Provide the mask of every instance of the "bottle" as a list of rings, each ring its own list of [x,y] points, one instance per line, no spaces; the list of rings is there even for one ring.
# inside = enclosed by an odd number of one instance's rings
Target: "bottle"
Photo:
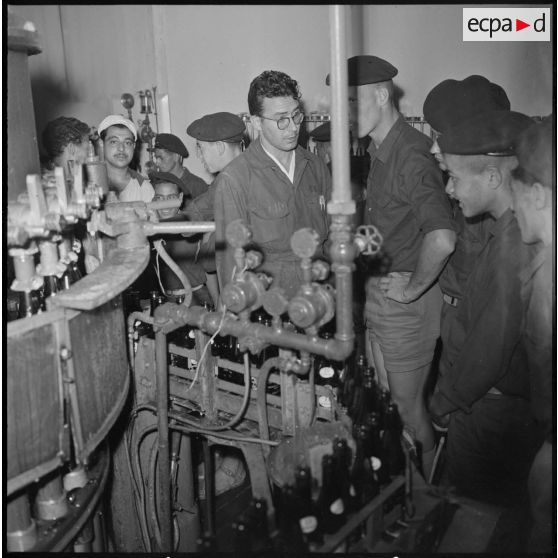
[[[296,494],[293,484],[285,484],[281,490],[280,495],[280,504],[277,524],[279,532],[274,545],[276,552],[288,554],[291,553],[302,553],[306,551],[306,547],[300,525],[297,519],[296,500]]]
[[[368,439],[368,434],[365,426],[360,426],[357,432],[356,441],[357,448],[354,462],[351,470],[350,477],[351,486],[350,489],[354,509],[359,509],[370,501],[379,494],[379,485],[372,469],[371,463],[366,454],[366,446]]]
[[[350,416],[354,423],[358,423],[357,417],[359,419],[363,412],[362,408],[363,406],[362,387],[364,372],[365,367],[366,369],[366,363],[365,356],[361,354],[358,358],[354,368],[352,390],[352,396],[347,404],[349,416]]]
[[[371,463],[372,469],[380,485],[383,485],[389,483],[389,473],[385,461],[379,427],[378,417],[378,413],[371,413],[367,416],[365,425],[368,438],[368,442],[366,446],[366,453]]]
[[[321,532],[317,507],[312,498],[311,478],[310,467],[298,466],[295,470],[295,485],[297,506],[296,506],[298,522],[308,549],[313,551],[323,543],[323,536]]]
[[[333,455],[327,454],[322,457],[322,484],[317,503],[320,516],[320,520],[324,533],[335,533],[343,524],[345,520],[346,514],[342,497],[341,488],[337,476],[337,465]]]
[[[209,553],[213,554],[217,551],[217,547],[215,537],[211,535],[207,531],[197,539],[197,551],[200,553]]]
[[[336,436],[333,440],[333,455],[337,465],[337,477],[341,490],[341,497],[342,497],[345,509],[348,512],[352,511],[352,499],[350,493],[350,477],[351,451],[345,439]]]
[[[252,535],[251,547],[253,552],[260,552],[266,555],[272,551],[273,545],[271,540],[268,526],[267,509],[267,501],[262,498],[253,498],[250,503],[248,514],[250,526],[250,531]]]
[[[17,314],[18,319],[29,317],[42,312],[44,307],[44,303],[41,290],[34,290],[30,291],[18,291],[19,300]]]
[[[382,438],[382,442],[383,454],[388,474],[392,478],[395,476],[403,474],[405,470],[405,457],[401,441],[402,429],[402,424],[395,402],[388,405],[385,422],[385,427]]]
[[[252,551],[251,534],[251,528],[250,523],[244,515],[241,515],[239,519],[233,522],[232,526],[234,534],[234,550],[240,557]]]

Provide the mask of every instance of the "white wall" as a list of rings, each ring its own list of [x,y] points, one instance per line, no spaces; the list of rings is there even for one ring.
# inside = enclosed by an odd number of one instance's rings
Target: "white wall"
[[[364,9],[363,25],[364,53],[376,55],[386,59],[398,68],[399,73],[394,81],[405,92],[401,104],[402,111],[408,115],[421,115],[424,99],[433,86],[447,78],[462,79],[473,74],[479,74],[502,86],[507,93],[513,109],[533,116],[549,114],[553,109],[552,95],[553,73],[552,46],[551,42],[462,42],[462,8],[468,5],[387,5],[375,6],[366,5]]]

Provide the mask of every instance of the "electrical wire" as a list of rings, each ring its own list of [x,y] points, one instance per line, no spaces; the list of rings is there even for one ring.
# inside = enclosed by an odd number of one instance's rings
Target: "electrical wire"
[[[148,498],[150,514],[152,520],[153,534],[159,549],[162,549],[162,542],[155,497],[156,478],[155,480],[158,455],[158,436],[155,436],[149,455],[149,464],[147,481],[149,498]]]

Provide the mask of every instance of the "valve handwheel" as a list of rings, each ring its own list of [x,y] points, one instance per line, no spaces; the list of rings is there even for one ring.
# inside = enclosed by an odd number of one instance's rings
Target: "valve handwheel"
[[[379,253],[384,239],[375,226],[371,225],[361,225],[356,229],[355,240],[361,249],[361,254],[368,255],[375,255]]]

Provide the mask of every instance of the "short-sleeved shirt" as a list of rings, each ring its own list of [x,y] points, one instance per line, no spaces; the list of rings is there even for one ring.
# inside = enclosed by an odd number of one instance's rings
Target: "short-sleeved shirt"
[[[119,201],[124,202],[142,201],[148,203],[152,201],[154,194],[154,190],[151,184],[147,179],[137,172],[129,168],[131,178],[126,186],[118,195]]]
[[[203,179],[196,175],[190,172],[187,168],[183,167],[183,171],[180,177],[179,177],[182,183],[181,189],[184,195],[184,199],[193,199],[206,192],[208,185]]]
[[[466,285],[461,303],[458,308],[455,343],[458,350],[447,371],[438,383],[439,392],[442,396],[444,414],[460,408],[468,413],[472,404],[484,396],[494,387],[507,395],[529,398],[529,378],[526,353],[519,344],[523,312],[523,305],[520,294],[521,287],[519,277],[520,270],[529,265],[534,255],[534,248],[522,243],[519,227],[512,211],[508,209],[492,226],[488,240],[479,255]]]
[[[521,333],[521,341],[526,351],[529,367],[531,408],[535,418],[545,425],[547,434],[554,431],[553,408],[553,379],[556,373],[555,354],[553,343],[555,336],[553,325],[553,317],[556,308],[555,291],[555,281],[553,277],[554,259],[552,246],[541,246],[531,264],[520,273],[521,289],[521,297],[524,303],[525,307]]]
[[[260,141],[251,142],[249,148],[232,161],[215,179],[216,256],[218,273],[221,286],[230,281],[234,264],[233,249],[226,243],[225,232],[227,225],[234,220],[243,219],[251,229],[253,242],[265,259],[259,270],[266,272],[274,278],[272,285],[284,288],[288,296],[294,295],[303,281],[299,258],[292,251],[290,240],[293,233],[302,228],[312,228],[317,232],[319,245],[316,257],[323,256],[323,245],[327,239],[329,222],[326,206],[331,194],[331,177],[326,165],[320,158],[299,146],[294,151],[295,160],[294,183],[290,180],[273,159],[266,154]]]
[[[416,267],[424,235],[435,230],[443,229],[456,230],[449,200],[444,190],[441,171],[430,153],[431,141],[427,136],[412,127],[400,116],[377,149],[372,141],[368,149],[371,155],[371,165],[367,183],[367,201],[364,219],[365,224],[373,224],[383,236],[383,250],[390,262],[390,271],[413,272]]]
[[[442,292],[448,296],[461,299],[466,282],[478,256],[488,238],[488,234],[493,222],[492,218],[487,214],[472,218],[465,218],[457,204],[453,203],[453,211],[458,230],[455,248],[439,278],[439,284]]]

